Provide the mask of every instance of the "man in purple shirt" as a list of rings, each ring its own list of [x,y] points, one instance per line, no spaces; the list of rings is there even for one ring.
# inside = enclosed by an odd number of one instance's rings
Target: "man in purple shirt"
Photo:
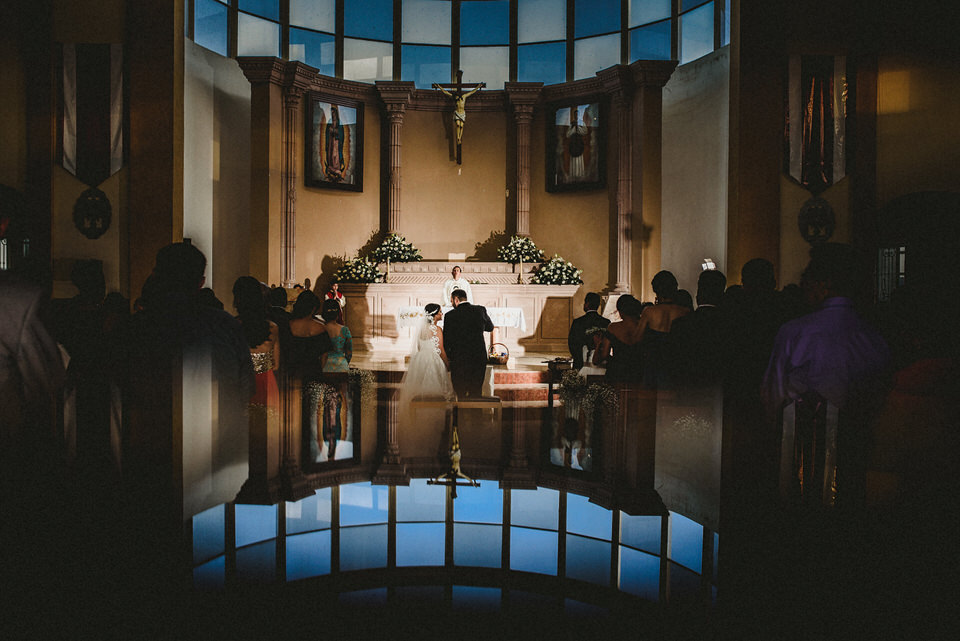
[[[802,276],[802,285],[807,298],[816,311],[786,323],[779,329],[763,383],[763,395],[766,406],[773,414],[789,402],[815,393],[842,410],[874,388],[891,361],[889,348],[879,333],[862,319],[855,309],[854,299],[862,282],[859,256],[851,246],[829,242],[811,249],[811,259]]]

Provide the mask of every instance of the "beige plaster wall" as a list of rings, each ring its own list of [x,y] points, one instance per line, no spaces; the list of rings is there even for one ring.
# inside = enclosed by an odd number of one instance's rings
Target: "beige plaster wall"
[[[729,137],[729,47],[677,68],[663,90],[663,152],[661,260],[662,268],[674,273],[681,287],[696,295],[696,286],[703,258],[712,258],[720,270],[726,273],[728,159]]]
[[[363,192],[356,192],[305,186],[302,168],[304,151],[302,141],[298,145],[298,193],[296,203],[296,249],[295,276],[300,283],[307,277],[315,284],[322,273],[326,279],[333,273],[333,260],[337,257],[352,257],[380,227],[381,179],[380,165],[381,161],[380,136],[381,119],[377,105],[367,101],[364,111],[363,172]]]
[[[206,282],[230,310],[232,286],[237,277],[250,274],[250,85],[235,61],[221,57],[186,39],[185,46],[184,102],[184,237],[188,237],[207,257]]]
[[[877,100],[877,175],[878,205],[882,206],[898,196],[919,191],[936,190],[960,191],[960,71],[956,59],[913,56],[900,54],[882,56],[878,63]]]

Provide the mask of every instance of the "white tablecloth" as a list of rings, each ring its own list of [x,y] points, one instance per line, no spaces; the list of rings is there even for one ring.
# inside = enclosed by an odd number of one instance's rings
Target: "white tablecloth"
[[[511,327],[526,331],[525,317],[522,309],[513,307],[486,307],[487,312],[494,325],[498,327]],[[397,312],[397,328],[401,329],[416,326],[424,316],[424,308],[417,306],[401,306]],[[444,306],[443,311],[444,315],[453,308]]]

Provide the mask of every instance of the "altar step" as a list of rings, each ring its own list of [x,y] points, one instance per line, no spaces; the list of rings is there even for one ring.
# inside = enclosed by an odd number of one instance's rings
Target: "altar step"
[[[506,407],[543,407],[547,406],[549,373],[544,369],[516,370],[496,369],[494,373],[494,393]]]

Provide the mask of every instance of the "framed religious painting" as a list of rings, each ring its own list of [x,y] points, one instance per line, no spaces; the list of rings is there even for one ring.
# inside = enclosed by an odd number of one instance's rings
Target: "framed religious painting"
[[[364,104],[355,100],[311,94],[308,104],[308,116],[305,183],[309,186],[362,192],[363,161],[362,157],[363,141],[363,120]]]
[[[547,110],[546,161],[546,191],[551,192],[605,188],[606,111],[602,102],[577,101],[551,105]]]

